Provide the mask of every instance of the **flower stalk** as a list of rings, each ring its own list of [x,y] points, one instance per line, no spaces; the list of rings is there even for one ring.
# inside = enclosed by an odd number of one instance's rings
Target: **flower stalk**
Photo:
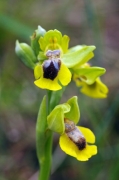
[[[40,161],[40,169],[38,177],[38,180],[48,180],[50,175],[51,166],[52,158],[52,144],[53,134],[51,130],[48,134],[49,134],[47,138],[46,139],[44,151],[42,159],[43,157],[43,159],[44,160]]]
[[[40,167],[40,171],[38,176],[38,180],[48,180],[49,178],[51,165],[51,161],[52,157],[51,158],[52,148],[52,138],[53,134],[52,131],[48,130],[48,131],[46,130],[47,124],[47,109],[50,109],[46,102],[46,96],[45,96],[42,101],[39,111],[37,120],[36,129],[36,147],[38,159]],[[50,93],[48,93],[48,101],[50,101]]]

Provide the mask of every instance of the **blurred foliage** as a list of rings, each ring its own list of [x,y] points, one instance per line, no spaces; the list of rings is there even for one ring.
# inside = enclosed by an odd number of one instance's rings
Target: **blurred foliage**
[[[94,132],[97,138],[98,154],[92,158],[87,162],[79,162],[71,157],[65,156],[58,146],[58,137],[55,133],[54,137],[52,173],[51,180],[67,180],[65,179],[73,180],[86,179],[97,180],[107,179],[110,180],[118,180],[119,160],[119,108],[119,82],[118,78],[119,66],[119,20],[119,5],[116,0],[102,0],[98,1],[90,0],[78,1],[66,0],[62,1],[54,0],[37,0],[33,1],[29,0],[23,1],[13,0],[7,1],[1,0],[0,3],[0,55],[0,180],[37,180],[38,163],[36,155],[35,140],[35,125],[39,106],[42,98],[45,92],[34,86],[33,81],[34,81],[33,72],[23,65],[21,61],[19,61],[14,51],[16,38],[21,42],[30,42],[29,38],[38,25],[40,25],[47,30],[52,29],[59,29],[62,33],[70,36],[70,47],[79,44],[96,45],[95,56],[91,62],[94,65],[101,66],[107,69],[107,73],[102,78],[109,88],[110,91],[107,99],[102,100],[92,99],[79,93],[73,82],[67,88],[62,100],[64,102],[73,95],[79,95],[79,104],[81,111],[81,118],[80,122],[83,126],[90,127]]]

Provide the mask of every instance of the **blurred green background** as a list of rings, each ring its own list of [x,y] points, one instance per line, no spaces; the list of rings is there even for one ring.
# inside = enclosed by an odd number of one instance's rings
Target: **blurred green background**
[[[73,95],[79,96],[79,102],[81,113],[81,117],[80,124],[93,130],[96,136],[96,143],[98,147],[98,154],[94,156],[87,162],[80,162],[73,158],[74,157],[66,156],[60,149],[58,143],[58,135],[54,135],[53,153],[52,174],[50,180],[103,180],[119,180],[119,4],[117,0],[102,0],[98,1],[92,0],[65,0],[61,1],[55,0],[25,0],[1,0],[0,3],[0,180],[37,180],[37,175],[39,167],[36,155],[35,140],[35,127],[38,109],[43,96],[46,92],[36,87],[33,83],[34,79],[33,75],[33,71],[30,70],[19,60],[14,51],[16,38],[21,42],[30,43],[30,37],[39,24],[46,30],[57,29],[71,37],[70,47],[79,44],[96,45],[95,56],[90,62],[94,65],[100,66],[106,68],[107,72],[102,78],[103,82],[109,87],[109,94],[107,99],[93,99],[80,93],[78,89],[74,85],[74,81],[69,85],[61,101],[64,102]]]

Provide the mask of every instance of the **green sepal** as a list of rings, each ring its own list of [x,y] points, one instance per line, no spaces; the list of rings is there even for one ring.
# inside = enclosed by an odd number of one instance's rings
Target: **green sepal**
[[[70,49],[69,50],[66,54],[63,55],[62,60],[65,65],[69,68],[75,67],[76,65],[80,66],[87,62],[92,56],[93,58],[93,54],[92,51],[97,47],[93,46],[89,46],[84,45],[80,46],[76,46]]]
[[[47,119],[47,115],[46,100],[46,96],[44,96],[43,100],[42,100],[38,114],[36,126],[36,141],[37,155],[40,162],[44,160],[45,157],[43,156],[44,154],[45,145],[46,137],[46,129]]]
[[[51,50],[60,49],[61,51],[61,53],[65,53],[67,51],[69,42],[69,37],[66,35],[63,36],[63,38],[61,32],[56,29],[54,30],[50,30],[45,33],[44,37],[41,37],[39,41],[42,52],[43,50],[46,54],[46,51],[50,49]]]
[[[63,134],[65,130],[64,121],[64,113],[66,113],[70,111],[70,105],[66,103],[59,105],[54,108],[48,116],[47,119],[48,129],[49,129],[60,134]]]
[[[106,71],[104,68],[98,67],[85,67],[87,68],[82,68],[76,69],[75,68],[74,73],[79,76],[80,79],[90,85],[94,83],[97,78],[98,77],[104,74]]]
[[[31,47],[25,43],[19,43],[18,39],[16,42],[16,44],[15,51],[17,55],[20,59],[20,61],[21,59],[23,63],[27,66],[32,69],[34,69],[35,65],[35,63],[37,60],[35,55]]]
[[[66,103],[68,103],[70,105],[71,109],[69,112],[65,113],[65,117],[72,121],[76,124],[77,124],[80,118],[80,112],[77,100],[77,96],[73,96],[73,97],[69,99]]]
[[[40,53],[38,52],[42,50],[41,49],[38,40],[39,42],[39,40],[42,35],[43,37],[46,32],[45,29],[44,29],[40,26],[39,25],[37,30],[35,30],[35,31],[31,37],[31,46],[36,56]]]

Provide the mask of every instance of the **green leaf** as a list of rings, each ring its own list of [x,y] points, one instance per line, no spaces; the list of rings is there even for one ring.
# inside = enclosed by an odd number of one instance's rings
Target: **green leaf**
[[[67,53],[63,55],[62,60],[65,65],[69,68],[71,68],[77,65],[79,66],[85,63],[93,56],[92,52],[95,48],[95,46],[88,46],[82,45],[84,46],[77,46],[70,49]]]
[[[17,55],[20,59],[20,61],[21,59],[23,63],[27,66],[32,69],[34,69],[35,65],[35,63],[37,60],[35,55],[33,51],[30,46],[25,43],[19,43],[18,39],[16,42],[16,44],[15,51]]]
[[[76,69],[75,68],[74,73],[78,75],[80,79],[90,85],[94,83],[97,78],[98,77],[104,74],[106,71],[104,68],[96,67],[85,67],[87,68],[82,68]]]
[[[76,124],[77,124],[80,118],[80,112],[77,100],[77,96],[74,96],[67,101],[67,102],[70,106],[71,107],[70,111],[65,114],[65,117],[72,121]]]
[[[10,17],[8,13],[3,13],[3,15],[1,10],[0,15],[0,26],[3,30],[6,35],[6,32],[10,33],[11,32],[13,36],[14,36],[24,39],[28,40],[28,38],[32,33],[34,30],[31,26],[30,28],[26,22],[26,24],[21,21],[22,22],[18,21],[18,20],[15,16],[11,15]],[[3,35],[1,32],[1,37],[2,39]],[[0,6],[2,7],[2,5],[0,2]],[[8,38],[7,35],[6,38]],[[4,40],[5,42],[5,37]]]
[[[65,103],[60,105],[59,105],[54,108],[51,112],[47,118],[48,128],[49,129],[60,134],[63,134],[65,130],[64,121],[64,113],[66,113],[70,111],[70,108],[69,104]]]
[[[42,161],[43,159],[44,150],[45,146],[46,136],[46,130],[47,118],[47,114],[46,110],[47,112],[46,105],[46,96],[44,96],[43,100],[42,100],[38,114],[36,126],[36,141],[37,155],[39,160]]]
[[[34,51],[36,56],[38,55],[40,50],[41,50],[39,42],[38,42],[41,36],[44,36],[46,32],[45,29],[44,29],[40,26],[39,25],[37,30],[35,30],[35,31],[31,37],[31,46],[33,50]]]

